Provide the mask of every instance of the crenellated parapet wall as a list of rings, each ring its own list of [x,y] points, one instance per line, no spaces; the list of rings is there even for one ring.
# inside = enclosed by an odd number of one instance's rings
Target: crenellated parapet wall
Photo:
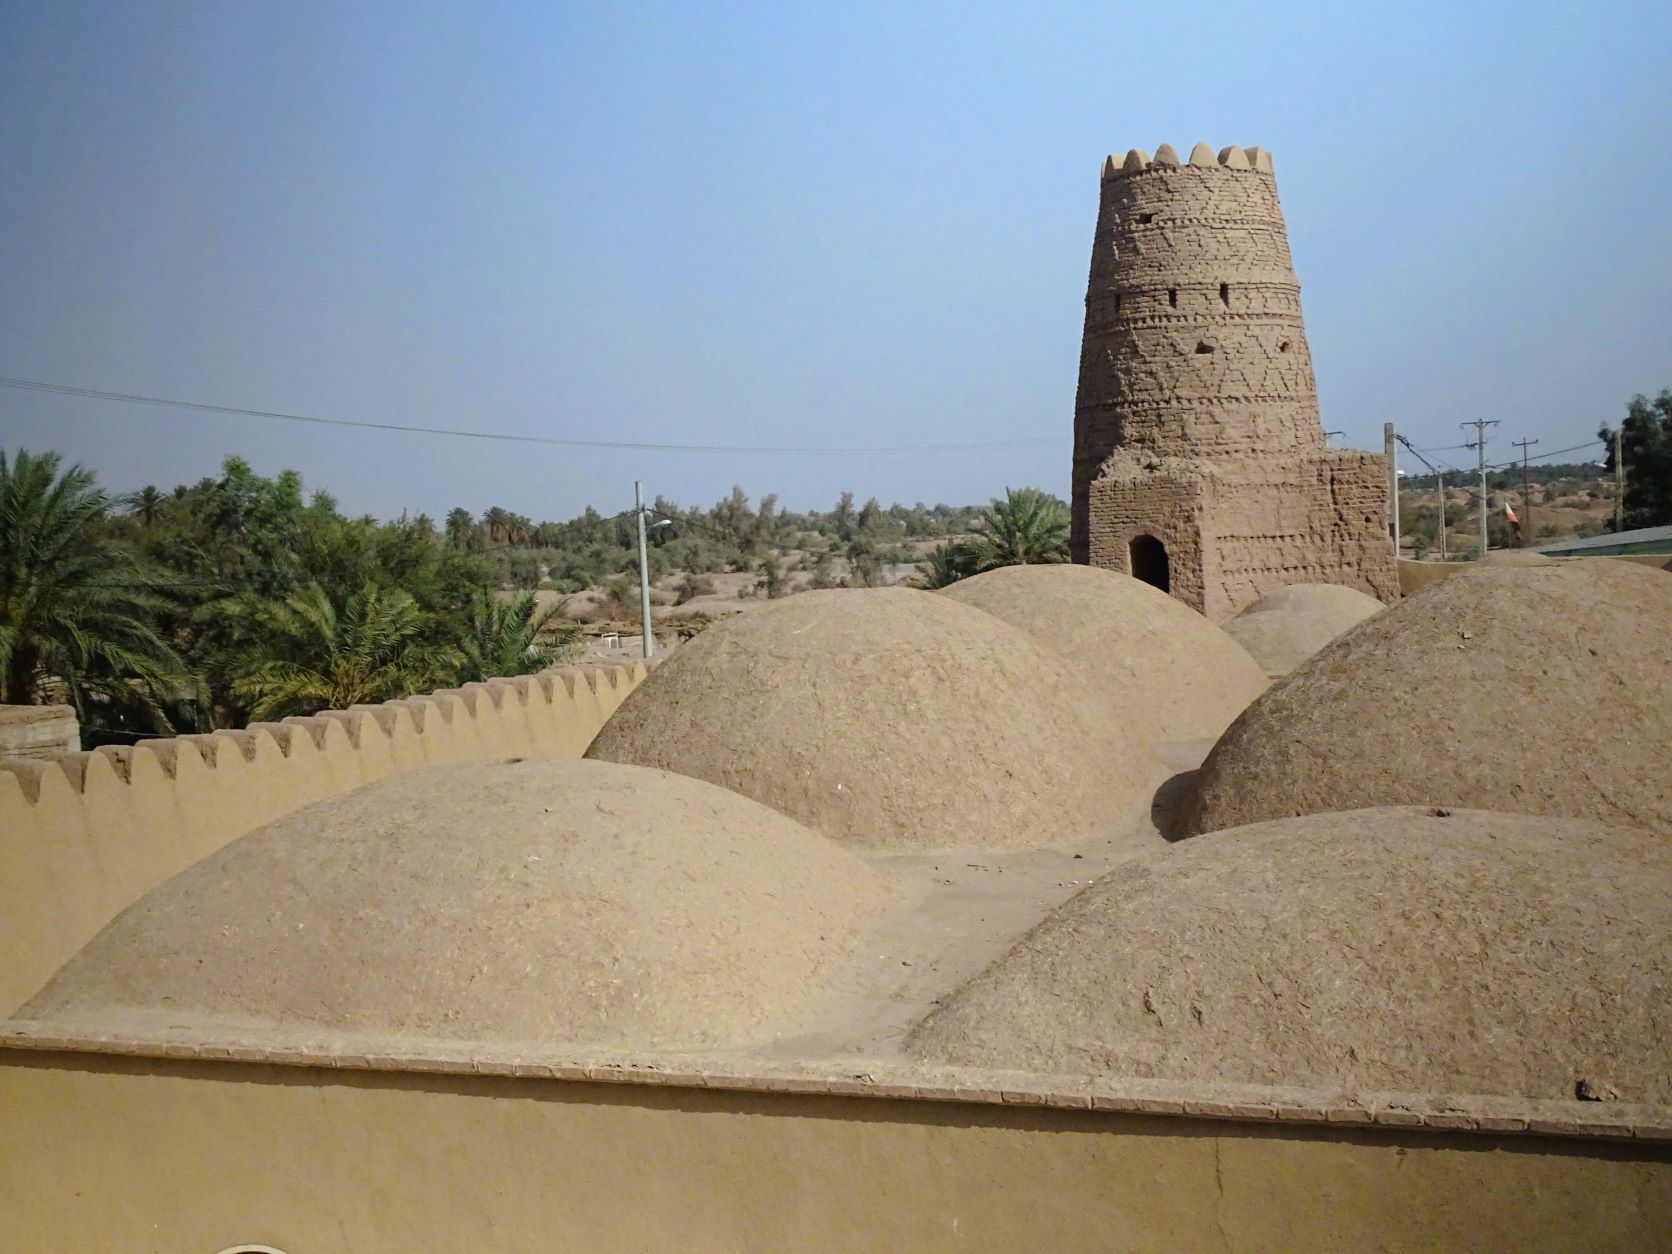
[[[512,679],[496,679],[412,698],[202,735],[190,735],[37,759],[0,758],[0,1017],[16,1009],[115,915],[144,893],[249,830],[315,801],[385,777],[431,765],[505,757],[579,757],[622,700],[648,674],[646,663],[605,668],[568,668]]]

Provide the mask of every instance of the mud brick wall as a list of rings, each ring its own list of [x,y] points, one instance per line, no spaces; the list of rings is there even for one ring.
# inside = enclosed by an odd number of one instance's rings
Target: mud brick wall
[[[1269,153],[1230,147],[1216,155],[1200,144],[1184,165],[1165,144],[1152,162],[1141,150],[1106,162],[1088,286],[1075,426],[1072,550],[1076,560],[1129,571],[1128,547],[1135,536],[1152,535],[1167,545],[1171,593],[1212,617],[1224,618],[1277,585],[1303,581],[1343,583],[1392,600],[1399,592],[1386,525],[1385,477],[1379,456],[1328,451],[1325,445],[1296,281]]]

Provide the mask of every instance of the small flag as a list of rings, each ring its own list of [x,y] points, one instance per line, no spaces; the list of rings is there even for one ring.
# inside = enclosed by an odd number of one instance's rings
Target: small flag
[[[1512,524],[1519,525],[1520,519],[1507,500],[1504,503],[1504,511],[1507,521]]]

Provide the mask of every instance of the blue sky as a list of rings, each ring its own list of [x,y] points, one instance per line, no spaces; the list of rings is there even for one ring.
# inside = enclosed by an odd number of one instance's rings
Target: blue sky
[[[1025,482],[1065,492],[1084,285],[1103,154],[1136,146],[1257,143],[1274,151],[1327,425],[1372,448],[1389,418],[1425,448],[1460,444],[1459,419],[1495,417],[1494,459],[1525,435],[1549,450],[1586,440],[1636,392],[1672,385],[1672,7],[1664,4],[1144,5],[1101,4],[128,4],[15,1],[0,9],[0,374],[263,409],[559,436],[723,444],[861,445],[1054,439],[1040,448],[937,457],[805,458],[585,451],[289,426],[0,389],[0,446],[59,447],[117,488],[195,480],[237,452],[268,473],[290,466],[352,508],[381,514],[500,504],[540,518],[629,505],[632,479],[684,503],[712,501],[736,482],[797,508],[828,505],[844,489],[889,500],[972,502]]]

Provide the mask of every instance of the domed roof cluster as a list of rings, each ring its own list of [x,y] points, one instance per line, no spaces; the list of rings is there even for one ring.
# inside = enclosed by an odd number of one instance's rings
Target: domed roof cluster
[[[1135,722],[1157,740],[1215,739],[1266,686],[1266,679],[1256,661],[1226,632],[1178,600],[1135,578],[1092,566],[1063,564],[1004,567],[964,579],[944,590],[944,595],[987,612],[1018,628],[1069,663],[1085,683],[1095,686],[1104,708]]]
[[[383,1036],[649,1046],[730,1043],[758,1038],[803,1007],[848,955],[861,927],[898,892],[855,856],[763,806],[714,786],[650,770],[593,762],[541,759],[459,764],[391,778],[305,807],[240,838],[143,897],[103,930],[20,1013],[26,1018],[109,1027],[280,1027]]]
[[[1633,823],[1672,831],[1672,581],[1662,572],[1605,558],[1554,564],[1480,564],[1441,581],[1364,622],[1277,683],[1242,714],[1211,751],[1180,814],[1179,831],[1192,834],[1293,815],[1380,805],[1433,804]]]
[[[1077,566],[990,571],[941,594],[898,588],[804,593],[716,626],[683,646],[628,697],[589,750],[589,760],[476,763],[402,775],[303,809],[233,843],[125,910],[21,1012],[65,1031],[185,1026],[575,1046],[745,1048],[805,1035],[880,979],[901,1023],[895,954],[912,875],[964,850],[1010,851],[1026,866],[1075,866],[1124,830],[1154,841],[1065,901],[972,980],[931,989],[939,1005],[910,1032],[906,1052],[928,1063],[1101,1077],[1567,1099],[1583,1084],[1630,1102],[1672,1104],[1672,1065],[1664,1048],[1672,943],[1672,579],[1638,565],[1597,561],[1480,563],[1389,609],[1344,588],[1295,587],[1274,592],[1240,618],[1266,668],[1294,666],[1275,686],[1231,636],[1137,580]],[[1141,821],[1164,773],[1152,744],[1213,735],[1230,722],[1200,770],[1187,780],[1174,845]],[[947,951],[947,971],[972,969],[971,953]]]
[[[1266,675],[1275,678],[1283,676],[1350,629],[1385,608],[1381,601],[1357,589],[1331,584],[1297,584],[1278,588],[1251,604],[1225,623],[1223,630],[1249,653]]]
[[[956,846],[1004,848],[1063,844],[1111,829],[1146,808],[1160,773],[1136,710],[1113,708],[1085,683],[1080,669],[999,618],[950,598],[907,588],[806,592],[708,631],[686,644],[629,696],[589,749],[592,758],[653,766],[717,783],[770,806],[845,844],[901,852]]]
[[[1587,821],[1410,807],[1315,815],[1220,832],[1127,862],[1059,908],[914,1030],[907,1049],[931,1062],[1055,1073],[1378,1091],[1496,1094],[1571,1100],[1581,1080],[1633,1102],[1672,1103],[1672,1060],[1665,1049],[1666,971],[1672,968],[1672,845],[1650,833]]]

